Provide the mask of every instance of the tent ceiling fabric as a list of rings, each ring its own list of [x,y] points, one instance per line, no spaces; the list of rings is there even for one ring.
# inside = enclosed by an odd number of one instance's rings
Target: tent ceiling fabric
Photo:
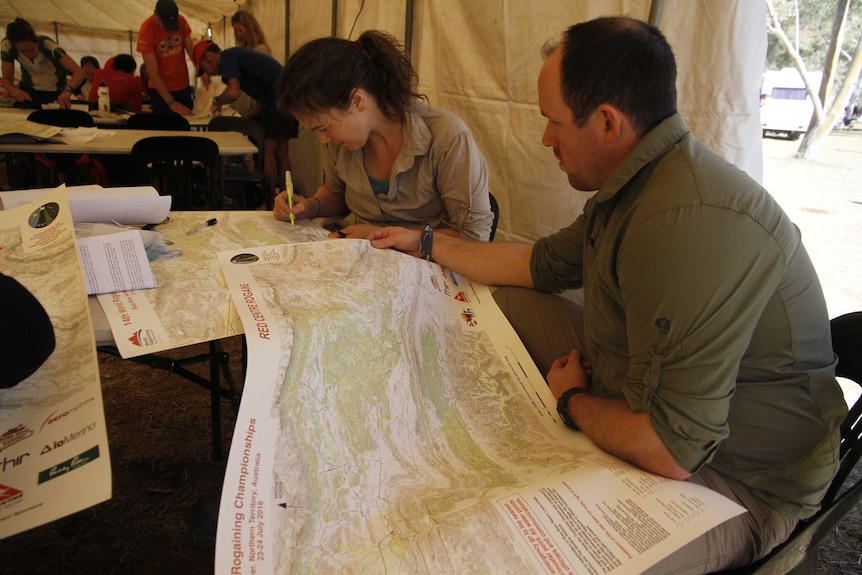
[[[17,17],[23,18],[31,23],[38,33],[49,34],[53,29],[54,22],[60,26],[84,30],[95,30],[124,32],[128,31],[137,32],[142,22],[154,12],[156,0],[0,0],[0,18],[5,36],[5,26]],[[213,24],[220,23],[223,17],[232,15],[242,4],[233,0],[176,0],[181,15],[185,17],[191,26],[194,37],[202,37],[209,23]]]

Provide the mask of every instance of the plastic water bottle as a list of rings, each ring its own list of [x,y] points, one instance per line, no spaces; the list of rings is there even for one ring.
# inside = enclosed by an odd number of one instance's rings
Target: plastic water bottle
[[[109,89],[104,82],[101,82],[98,88],[98,109],[100,113],[105,115],[110,114],[111,109],[111,105],[109,93]]]

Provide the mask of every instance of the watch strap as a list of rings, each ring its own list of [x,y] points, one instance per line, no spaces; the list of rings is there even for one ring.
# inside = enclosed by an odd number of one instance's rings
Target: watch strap
[[[557,404],[557,411],[566,426],[573,430],[578,430],[578,428],[569,412],[568,405],[570,398],[575,395],[581,393],[587,393],[587,389],[579,387],[574,387],[565,391],[559,398]]]
[[[423,229],[420,239],[420,257],[428,261],[432,261],[433,229],[430,224],[426,224]]]

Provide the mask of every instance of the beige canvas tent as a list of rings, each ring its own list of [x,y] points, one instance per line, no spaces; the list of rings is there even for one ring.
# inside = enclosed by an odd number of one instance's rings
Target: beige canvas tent
[[[333,34],[354,38],[364,29],[381,28],[410,44],[421,87],[431,102],[454,110],[467,122],[490,165],[492,190],[502,206],[499,237],[529,241],[567,225],[580,210],[587,195],[570,189],[551,152],[539,144],[544,122],[537,108],[536,77],[541,64],[540,47],[570,24],[602,15],[625,14],[647,20],[652,8],[660,7],[660,26],[675,49],[679,68],[679,108],[696,136],[760,180],[762,171],[758,96],[766,49],[765,6],[760,0],[508,0],[296,0],[177,0],[181,13],[189,20],[197,39],[211,31],[214,40],[225,48],[234,44],[228,17],[239,8],[250,10],[263,25],[275,57],[283,62],[286,53],[312,38]],[[138,26],[153,10],[156,0],[0,0],[0,24],[19,16],[32,21],[38,32],[57,37],[74,58],[89,53],[104,59],[119,52],[134,52]],[[314,159],[315,142],[312,137],[291,148],[301,181],[308,188],[319,172]]]

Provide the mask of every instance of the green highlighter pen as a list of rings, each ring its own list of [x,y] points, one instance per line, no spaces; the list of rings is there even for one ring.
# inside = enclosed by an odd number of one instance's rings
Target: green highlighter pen
[[[293,209],[293,189],[291,173],[288,169],[285,173],[285,188],[288,204],[290,211],[289,217],[291,225],[294,226],[295,224],[295,217],[292,211]]]

